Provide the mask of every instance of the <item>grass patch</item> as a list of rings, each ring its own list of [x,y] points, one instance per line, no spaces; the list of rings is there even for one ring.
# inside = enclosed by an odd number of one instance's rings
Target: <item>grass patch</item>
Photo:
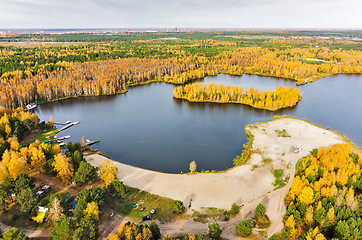
[[[248,125],[247,127],[246,125],[245,131],[248,137],[247,142],[243,145],[243,149],[241,155],[235,157],[233,161],[234,166],[239,166],[244,164],[250,159],[252,152],[252,148],[254,137],[250,130],[247,128],[251,128],[252,126],[253,125]]]
[[[155,212],[152,216],[152,218],[165,222],[175,219],[178,215],[174,214],[172,208],[172,204],[173,200],[168,198],[161,197],[144,191],[141,191],[135,188],[128,188],[128,192],[126,197],[120,201],[117,202],[114,207],[114,210],[121,215],[130,217],[133,221],[137,222],[141,221],[143,216],[150,215],[150,211],[154,208]],[[132,205],[137,206],[132,208]],[[124,203],[120,202],[124,200]]]
[[[272,160],[273,159],[267,158],[263,158],[262,162],[264,163],[262,164],[271,164]]]
[[[202,210],[201,212],[199,211],[193,210],[192,219],[197,222],[205,223],[209,222],[210,219],[214,221],[217,220],[224,220],[224,216],[226,211],[224,209],[220,209],[212,207],[205,208],[203,207],[200,209]]]
[[[22,145],[28,145],[35,141],[37,139],[40,141],[48,139],[53,139],[55,135],[59,132],[57,129],[50,128],[48,129],[37,129],[30,133],[26,134],[24,134],[24,138],[23,139],[20,143]]]
[[[276,134],[277,132],[278,137],[290,137],[292,136],[288,135],[287,130],[285,129],[281,130],[275,130]]]
[[[284,172],[283,169],[275,169],[272,171],[275,178],[275,182],[273,184],[276,188],[277,189],[283,187],[285,184],[283,179],[282,178]]]

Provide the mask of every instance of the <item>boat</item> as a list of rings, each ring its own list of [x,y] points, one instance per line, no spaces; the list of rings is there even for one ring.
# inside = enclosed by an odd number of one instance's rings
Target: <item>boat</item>
[[[34,103],[30,103],[26,105],[26,109],[29,110],[35,109],[37,106],[38,105]]]
[[[72,136],[69,135],[65,135],[67,136],[64,136],[57,138],[59,140],[63,140],[68,139]]]
[[[73,125],[76,125],[80,123],[80,121],[75,121],[77,122],[73,122]]]

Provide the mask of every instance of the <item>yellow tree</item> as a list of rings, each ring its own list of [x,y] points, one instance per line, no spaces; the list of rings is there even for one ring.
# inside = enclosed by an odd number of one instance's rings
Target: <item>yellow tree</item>
[[[52,152],[55,154],[59,153],[61,148],[60,148],[59,144],[54,144],[52,147]]]
[[[299,198],[299,200],[303,203],[307,205],[309,205],[313,203],[315,199],[314,198],[314,193],[312,188],[308,186],[309,187],[304,187],[301,192],[301,193],[298,198]]]
[[[305,218],[305,222],[309,225],[311,225],[313,222],[314,221],[313,216],[313,207],[312,205],[308,207],[306,211]]]
[[[19,143],[16,138],[12,138],[10,139],[9,140],[10,144],[10,148],[15,151],[18,151],[19,149]]]
[[[97,203],[93,202],[89,202],[91,203],[87,203],[87,206],[85,210],[84,211],[85,216],[88,216],[93,218],[97,220],[99,220],[99,217],[100,211]]]
[[[36,171],[41,171],[46,162],[46,158],[44,152],[40,149],[35,148],[31,148],[31,153],[30,151],[31,158],[30,156],[31,161],[30,161],[32,166],[33,166]]]
[[[54,161],[52,165],[57,172],[58,173],[58,177],[65,183],[69,183],[73,175],[73,167],[71,163],[70,162],[70,158],[67,158],[64,154],[60,153],[54,157]]]
[[[196,168],[197,166],[195,161],[192,161],[189,166],[190,172],[195,172],[196,170]]]
[[[54,121],[52,115],[50,115],[49,122],[49,126],[53,127],[52,126],[54,125]]]
[[[295,239],[297,234],[297,232],[295,226],[295,222],[293,214],[292,216],[291,214],[285,223],[285,227],[290,227],[290,229],[291,229],[288,237],[290,238],[288,239]]]
[[[7,176],[8,178],[9,174],[7,167],[4,162],[0,162],[0,184]]]
[[[17,152],[12,152],[12,156],[10,161],[8,165],[8,169],[10,176],[14,179],[21,173],[27,173],[29,168],[25,157],[19,156],[21,155]]]
[[[332,206],[327,213],[327,215],[329,222],[333,225],[335,222],[335,214],[334,209]]]
[[[111,181],[112,181],[117,178],[116,177],[118,172],[118,168],[112,163],[109,160],[105,159],[101,162],[100,167],[100,178],[107,184],[105,185],[109,185]]]
[[[108,238],[108,240],[119,240],[119,239],[118,235],[114,234],[111,234]]]
[[[12,133],[11,127],[8,125],[10,124],[6,124],[5,127],[6,138],[10,137]]]

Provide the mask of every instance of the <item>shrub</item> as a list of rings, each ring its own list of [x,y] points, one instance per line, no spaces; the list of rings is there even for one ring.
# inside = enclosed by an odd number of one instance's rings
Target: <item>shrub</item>
[[[177,213],[181,213],[185,211],[185,208],[182,201],[176,200],[172,203],[173,212]]]
[[[235,215],[239,213],[240,209],[240,207],[235,203],[233,203],[231,207],[231,210],[229,211],[231,215]]]
[[[209,232],[209,236],[213,239],[219,239],[222,232],[218,223],[210,223],[208,224]]]
[[[236,226],[236,231],[239,236],[246,237],[250,236],[251,232],[252,234],[253,225],[250,219],[247,220],[239,222]]]

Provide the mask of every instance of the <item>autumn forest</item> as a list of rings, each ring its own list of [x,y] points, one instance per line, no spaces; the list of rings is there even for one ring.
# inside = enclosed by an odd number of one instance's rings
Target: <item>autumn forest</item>
[[[104,38],[99,38],[99,43],[46,43],[55,37],[51,35],[34,36],[30,39],[42,41],[27,45],[16,45],[17,36],[10,36],[6,39],[11,43],[0,46],[0,69],[1,77],[0,88],[1,94],[0,105],[13,108],[19,106],[24,106],[31,102],[52,101],[71,97],[108,95],[126,92],[129,86],[148,83],[156,81],[177,84],[184,84],[190,81],[212,75],[223,73],[234,75],[252,74],[279,77],[296,81],[296,84],[304,84],[331,75],[342,73],[362,73],[362,56],[359,50],[335,48],[339,41],[282,38],[276,39],[262,39],[258,41],[251,39],[237,38],[219,35],[193,34],[180,34],[173,40],[152,34],[145,39],[136,36],[122,41],[115,39],[113,43],[104,42]],[[355,44],[348,42],[349,46]]]
[[[120,169],[111,161],[104,160],[96,166],[89,163],[85,156],[100,153],[88,147],[90,141],[83,136],[81,142],[62,142],[65,138],[57,139],[58,130],[55,125],[53,117],[45,121],[32,111],[25,110],[29,103],[41,104],[70,98],[124,94],[134,86],[159,82],[171,84],[175,101],[193,105],[197,103],[234,104],[244,104],[264,118],[266,114],[282,112],[284,108],[297,109],[303,100],[303,93],[298,85],[309,84],[323,78],[339,74],[362,74],[362,52],[360,31],[340,32],[314,31],[201,31],[197,32],[150,33],[126,32],[101,34],[81,33],[44,33],[36,34],[6,33],[0,35],[0,222],[10,226],[19,225],[37,217],[42,206],[47,206],[46,221],[36,225],[52,239],[96,239],[102,234],[109,234],[103,239],[176,239],[167,235],[162,238],[159,227],[154,221],[149,225],[143,223],[154,216],[160,224],[184,220],[189,216],[185,212],[194,200],[191,195],[190,205],[184,206],[182,201],[154,195],[136,188],[126,187],[117,177]],[[283,169],[271,169],[280,186],[274,185],[273,191],[285,186],[291,177],[291,187],[281,199],[286,208],[282,221],[284,229],[268,238],[273,240],[300,239],[314,240],[335,239],[362,239],[362,161],[360,149],[350,143],[341,143],[312,150],[296,164],[295,176],[289,176],[282,183]],[[223,230],[216,221],[226,223],[238,214],[244,205],[233,203],[230,210],[209,208],[200,212],[192,210],[190,219],[201,224],[212,218],[214,222],[208,224],[209,233],[196,235],[189,233],[177,239],[219,239]],[[205,77],[226,74],[234,76],[250,75],[267,76],[292,81],[293,87],[279,86],[268,92],[252,87],[234,86],[202,82]],[[234,228],[226,233],[253,238],[252,233],[270,225],[264,205],[250,211],[247,221],[231,220]],[[234,160],[235,169],[245,167],[254,153],[253,134],[246,132],[249,138]],[[143,140],[133,144],[159,144],[208,149],[213,144],[193,143],[188,138],[187,142],[147,142]],[[50,193],[38,194],[45,182],[51,179],[52,184]],[[275,131],[278,139],[293,139],[284,129]],[[18,234],[18,239],[29,239],[19,230],[8,230],[4,235]],[[188,174],[198,176],[197,161],[193,161]],[[217,132],[228,145],[230,134]],[[244,169],[256,172],[260,166],[256,164]],[[262,158],[263,168],[273,160]],[[117,226],[104,226],[118,218]],[[152,209],[154,213],[143,216]],[[225,119],[222,124],[230,124]],[[207,131],[215,131],[212,126]],[[284,167],[290,169],[290,164]]]

